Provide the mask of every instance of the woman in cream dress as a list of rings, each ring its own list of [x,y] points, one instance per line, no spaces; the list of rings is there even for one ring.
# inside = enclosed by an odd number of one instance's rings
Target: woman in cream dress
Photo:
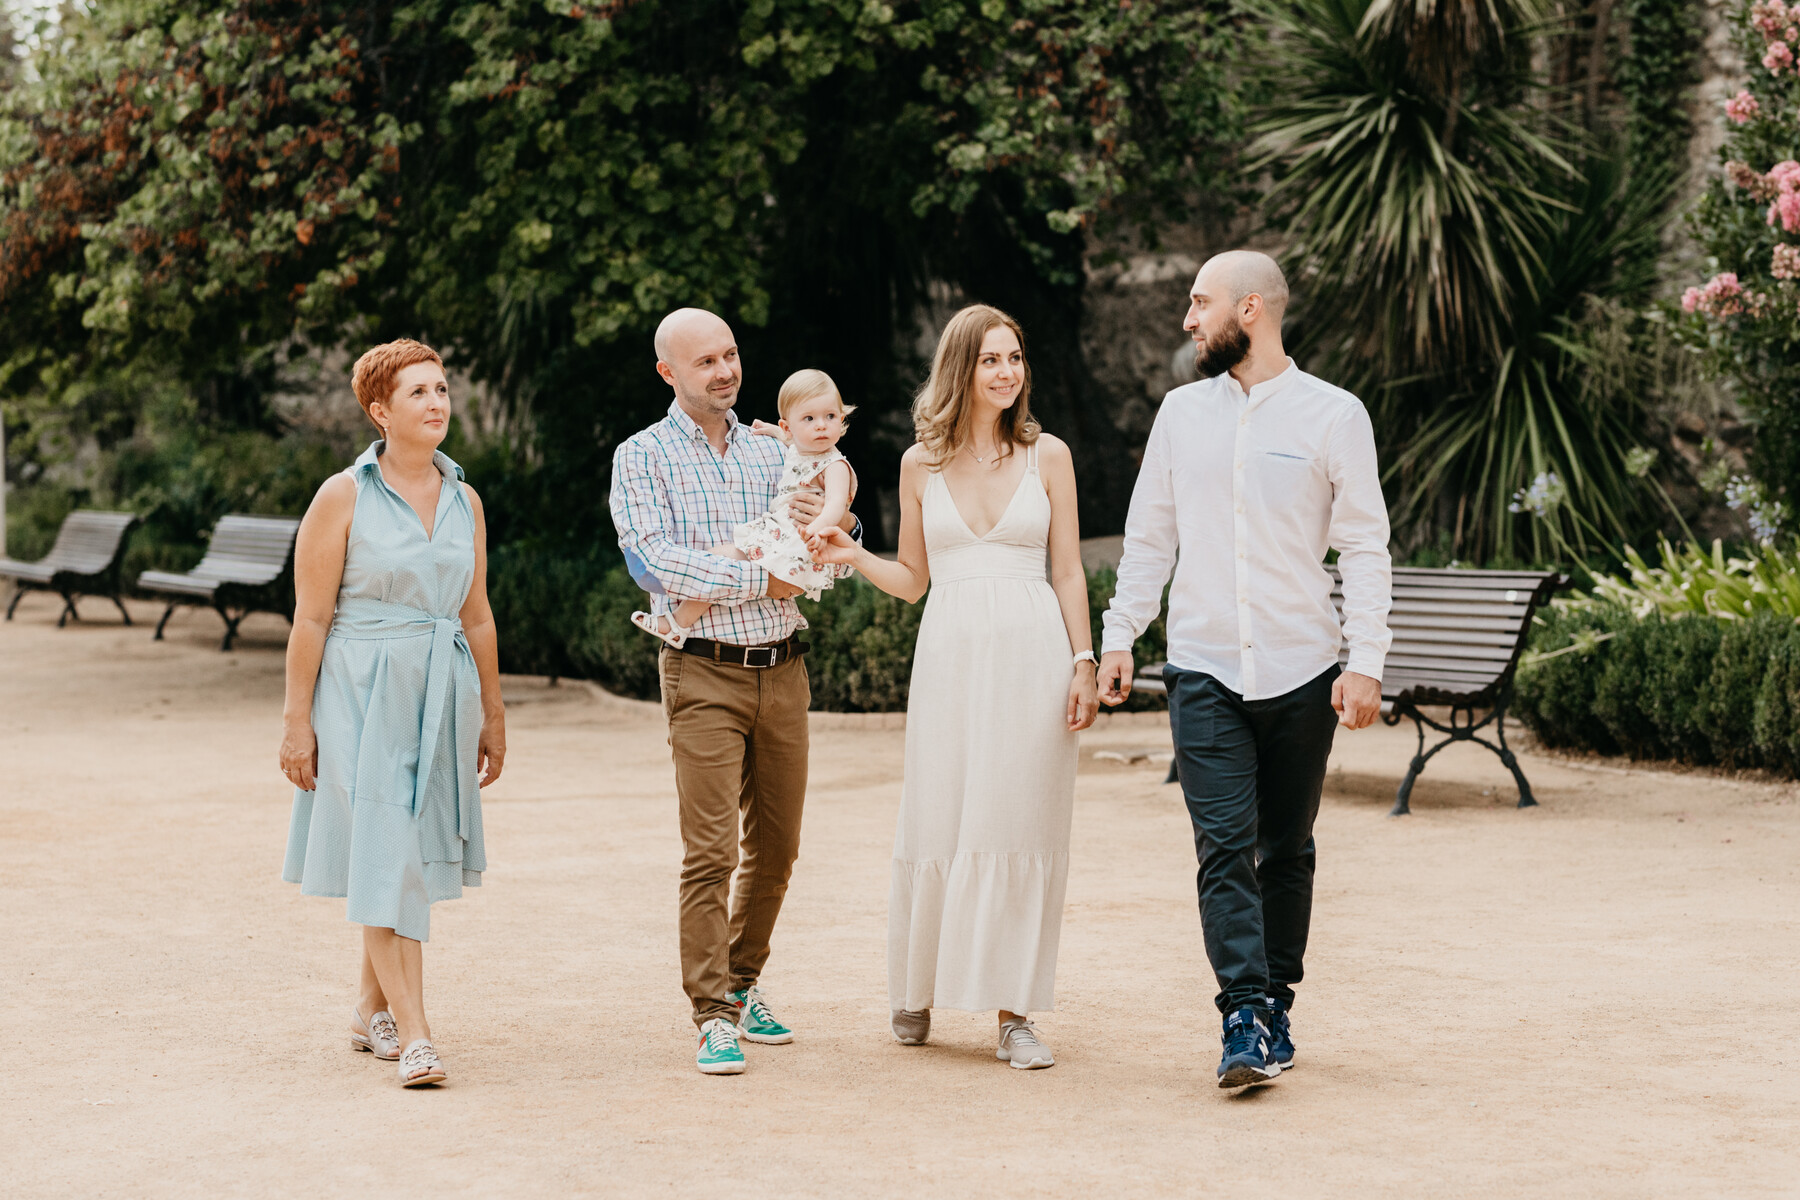
[[[905,773],[890,891],[889,980],[894,1036],[908,1045],[927,1041],[932,1007],[999,1013],[998,1059],[1025,1070],[1054,1064],[1027,1015],[1051,1008],[1067,871],[1078,731],[1093,723],[1098,705],[1084,570],[1080,561],[1074,472],[1068,447],[1032,423],[1028,408],[1029,378],[1018,324],[996,309],[978,304],[961,310],[943,330],[931,374],[913,406],[918,442],[902,460],[899,560],[879,560],[837,530],[814,542],[820,560],[851,565],[888,593],[913,602],[932,587],[918,636],[908,709]]]

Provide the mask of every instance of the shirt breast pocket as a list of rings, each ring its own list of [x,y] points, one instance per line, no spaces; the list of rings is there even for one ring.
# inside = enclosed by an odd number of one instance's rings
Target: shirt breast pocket
[[[1295,497],[1310,493],[1323,478],[1322,463],[1315,457],[1299,449],[1264,449],[1256,454],[1256,468],[1263,500],[1276,505],[1291,504]]]

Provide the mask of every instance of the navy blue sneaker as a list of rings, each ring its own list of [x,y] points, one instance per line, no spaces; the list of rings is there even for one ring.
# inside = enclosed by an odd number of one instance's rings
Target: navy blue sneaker
[[[1268,1045],[1268,1060],[1282,1071],[1290,1069],[1294,1066],[1295,1047],[1291,1036],[1289,1016],[1285,1005],[1278,999],[1271,997],[1269,1003],[1271,1018]]]
[[[1255,1008],[1246,1006],[1226,1015],[1223,1024],[1223,1056],[1218,1069],[1218,1086],[1227,1089],[1241,1087],[1278,1078],[1282,1068],[1271,1063],[1268,1056],[1268,1028]]]

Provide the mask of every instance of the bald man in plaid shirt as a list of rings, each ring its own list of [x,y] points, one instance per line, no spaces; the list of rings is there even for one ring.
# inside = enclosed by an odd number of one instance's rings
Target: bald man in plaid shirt
[[[610,504],[627,564],[661,616],[687,598],[712,603],[679,651],[665,645],[660,652],[661,691],[669,725],[685,854],[680,883],[680,943],[683,981],[699,1031],[697,1067],[706,1074],[737,1074],[746,1067],[739,1040],[786,1045],[794,1034],[774,1017],[757,986],[797,853],[807,776],[810,689],[798,632],[807,625],[795,602],[799,589],[769,575],[764,566],[710,554],[707,548],[731,542],[734,527],[769,511],[783,467],[783,443],[754,434],[732,413],[741,385],[741,363],[730,327],[710,311],[683,308],[666,317],[656,333],[657,371],[675,392],[667,417],[622,443],[615,454]],[[801,524],[818,514],[821,500],[802,492],[789,504]]]

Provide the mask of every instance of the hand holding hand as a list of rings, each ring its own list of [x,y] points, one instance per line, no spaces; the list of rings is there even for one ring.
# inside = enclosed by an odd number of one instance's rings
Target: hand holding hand
[[[807,545],[817,562],[831,564],[854,565],[857,556],[862,549],[842,528],[832,527],[809,539]]]
[[[315,790],[318,756],[316,734],[309,723],[291,723],[285,726],[279,756],[282,773],[298,788],[304,791]]]
[[[1110,706],[1116,706],[1124,702],[1130,695],[1135,664],[1129,651],[1113,651],[1102,655],[1097,675],[1097,684],[1100,700]]]
[[[1339,724],[1350,730],[1359,730],[1373,723],[1380,711],[1381,699],[1381,686],[1379,681],[1368,676],[1352,672],[1345,672],[1334,682],[1331,693],[1331,705],[1339,714]]]

